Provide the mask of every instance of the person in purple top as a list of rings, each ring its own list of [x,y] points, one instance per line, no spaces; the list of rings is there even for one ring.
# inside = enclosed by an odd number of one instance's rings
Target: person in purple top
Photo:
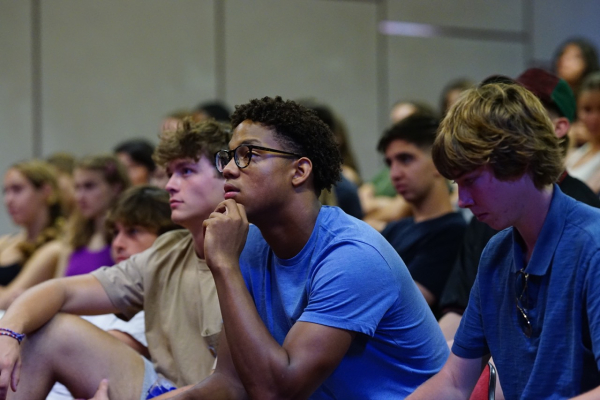
[[[77,163],[74,173],[76,209],[69,222],[67,237],[68,246],[64,250],[56,272],[57,277],[86,274],[103,266],[109,266],[114,264],[110,252],[110,245],[105,231],[104,222],[108,210],[116,201],[119,195],[131,185],[125,168],[114,155],[99,155],[84,158]]]

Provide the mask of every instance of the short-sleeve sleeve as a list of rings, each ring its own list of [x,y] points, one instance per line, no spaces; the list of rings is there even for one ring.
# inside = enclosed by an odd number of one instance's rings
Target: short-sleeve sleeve
[[[600,253],[596,253],[590,260],[590,264],[587,271],[584,287],[585,295],[586,312],[589,332],[584,332],[583,335],[588,335],[591,340],[591,345],[595,360],[599,370],[600,370]],[[584,331],[586,328],[584,325]]]
[[[147,268],[150,256],[154,250],[151,248],[141,253],[137,254],[122,262],[112,267],[103,267],[91,273],[99,280],[113,305],[120,310],[126,320],[128,320],[143,309],[144,297],[144,268]]]
[[[475,283],[472,288],[467,308],[462,318],[460,325],[456,334],[452,348],[452,352],[459,357],[471,359],[482,357],[489,354],[489,350],[483,329],[479,285],[479,279],[476,279]]]
[[[375,248],[360,242],[345,241],[330,248],[327,255],[319,262],[313,272],[310,285],[308,303],[299,320],[359,332],[370,336],[374,335],[375,331],[380,320],[398,297],[398,292],[401,288],[401,281],[396,285],[384,285],[380,283],[399,279],[384,257]]]

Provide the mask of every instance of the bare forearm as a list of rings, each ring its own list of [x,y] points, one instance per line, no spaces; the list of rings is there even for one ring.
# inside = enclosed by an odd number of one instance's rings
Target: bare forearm
[[[422,385],[412,394],[406,400],[423,400],[438,399],[453,400],[468,399],[469,395],[465,393],[455,386],[453,380],[447,374],[440,372],[431,378]]]
[[[112,305],[101,285],[97,279],[91,276],[81,276],[81,277],[58,279],[45,282],[28,290],[20,296],[11,304],[1,322],[1,326],[10,328],[18,332],[28,333],[37,329],[47,322],[60,311],[70,312],[78,314],[96,314],[113,312],[117,311]]]
[[[177,400],[198,400],[202,399],[221,400],[243,400],[247,399],[245,392],[238,382],[233,382],[220,374],[216,373],[201,382],[193,386],[182,388],[164,395],[156,398],[156,400],[170,399]]]
[[[483,358],[469,359],[460,358],[451,353],[446,363],[440,372],[432,377],[417,389],[408,399],[412,400],[427,399],[446,399],[450,400],[459,399],[468,399],[481,373],[482,369]]]
[[[598,387],[581,395],[580,395],[576,397],[572,398],[572,400],[600,400],[600,387]]]
[[[456,333],[461,322],[462,316],[452,311],[445,314],[439,321],[439,325],[443,333],[446,340],[449,341],[453,340]]]
[[[281,377],[289,377],[287,370],[290,366],[290,357],[286,350],[277,343],[269,332],[258,314],[253,301],[239,272],[235,270],[228,270],[215,275],[215,279],[228,342],[233,362],[240,379],[248,390],[255,388],[267,388],[277,391],[277,386],[286,384]]]
[[[61,308],[64,302],[64,293],[59,283],[51,281],[37,286],[25,292],[15,300],[7,310],[1,322],[2,327],[8,327],[18,332],[29,333],[39,328],[52,318]]]

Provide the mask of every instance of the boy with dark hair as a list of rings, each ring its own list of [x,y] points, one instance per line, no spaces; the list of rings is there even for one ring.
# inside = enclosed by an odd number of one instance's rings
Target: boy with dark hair
[[[389,223],[381,233],[398,252],[430,307],[437,314],[437,303],[450,271],[463,237],[466,223],[462,215],[453,211],[448,184],[446,180],[436,169],[431,156],[431,150],[439,124],[436,118],[424,115],[413,114],[386,130],[378,145],[378,150],[384,154],[386,163],[390,170],[390,177],[397,191],[409,204],[412,216]]]
[[[187,229],[166,233],[156,240],[152,248],[112,267],[99,269],[92,274],[53,280],[37,286],[24,293],[8,309],[0,324],[0,343],[0,399],[43,399],[54,382],[59,380],[78,398],[91,398],[102,380],[108,378],[110,396],[116,399],[147,399],[173,387],[194,383],[209,375],[212,369],[222,323],[213,278],[204,261],[204,233],[202,224],[223,197],[223,176],[214,170],[213,154],[227,144],[230,135],[216,122],[195,123],[185,120],[177,131],[164,133],[156,150],[156,162],[165,165],[170,176],[166,189],[170,196],[171,220]],[[146,313],[146,334],[151,361],[147,360],[114,338],[83,320],[60,312],[79,314],[95,314],[118,313],[128,319],[143,309]],[[28,335],[20,348],[22,334]]]
[[[540,101],[529,91],[517,84],[487,84],[465,93],[443,121],[433,148],[434,162],[443,175],[457,182],[459,189],[459,205],[470,209],[476,218],[501,232],[492,238],[482,255],[479,270],[468,305],[455,338],[450,357],[442,370],[418,389],[410,399],[468,399],[487,359],[492,355],[507,399],[528,398],[570,398],[586,392],[586,398],[600,395],[600,312],[600,268],[600,212],[563,194],[555,183],[563,171],[562,154],[553,125]]]
[[[314,113],[290,101],[266,97],[237,107],[232,117],[234,132],[228,148],[217,153],[216,164],[226,180],[225,199],[205,223],[205,251],[207,263],[215,278],[224,324],[224,333],[219,350],[219,360],[214,374],[177,398],[241,399],[246,398],[334,398],[353,399],[402,398],[441,367],[447,356],[447,348],[433,316],[397,253],[376,231],[334,207],[321,206],[317,196],[339,179],[341,159],[331,131]]]
[[[148,184],[152,175],[156,169],[156,165],[152,157],[154,150],[154,145],[145,139],[130,139],[119,144],[114,148],[114,152],[121,162],[126,167],[130,179],[133,185],[137,185]]]

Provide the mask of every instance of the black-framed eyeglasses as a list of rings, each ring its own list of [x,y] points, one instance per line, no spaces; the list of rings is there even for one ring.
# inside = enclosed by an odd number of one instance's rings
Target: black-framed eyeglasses
[[[260,146],[243,144],[232,150],[221,150],[215,153],[215,165],[218,171],[222,173],[226,166],[231,160],[233,158],[238,168],[242,169],[247,167],[250,163],[254,149],[281,154],[298,158],[302,157],[301,155],[276,149],[268,148]]]
[[[524,334],[527,338],[531,338],[533,332],[533,328],[530,320],[528,314],[529,302],[527,294],[529,274],[524,272],[524,268],[518,271],[517,284],[517,288],[522,286],[522,290],[517,290],[516,301],[517,314],[521,328]]]

